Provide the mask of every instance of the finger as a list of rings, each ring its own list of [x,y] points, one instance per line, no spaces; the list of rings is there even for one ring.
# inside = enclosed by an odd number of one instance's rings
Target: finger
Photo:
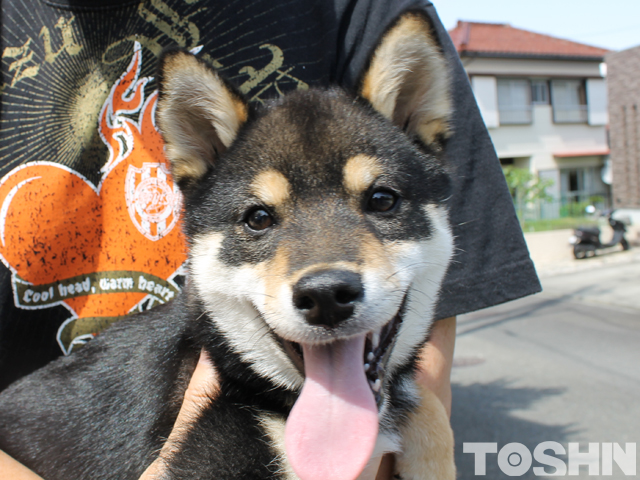
[[[188,426],[193,420],[199,416],[202,411],[219,393],[219,379],[218,374],[206,351],[203,349],[196,367],[189,383],[174,429],[177,427]]]
[[[42,478],[19,463],[8,455],[1,451],[0,452],[0,480],[42,480]]]
[[[382,458],[375,480],[391,480],[393,475],[394,466],[395,462],[395,458],[393,454],[385,454]]]
[[[190,427],[199,417],[204,409],[218,396],[220,388],[219,377],[213,364],[203,349],[184,396],[183,402],[172,431],[162,448],[159,457],[148,467],[139,480],[148,480],[161,479],[165,468],[165,464],[178,449],[181,442],[188,432]]]

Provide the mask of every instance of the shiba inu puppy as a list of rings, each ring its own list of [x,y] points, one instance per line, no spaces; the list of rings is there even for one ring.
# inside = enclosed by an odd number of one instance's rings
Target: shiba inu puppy
[[[169,434],[200,348],[204,348],[214,363],[221,386],[183,436],[161,478],[349,480],[375,478],[376,460],[389,451],[396,455],[396,479],[455,479],[452,435],[444,409],[430,392],[417,386],[413,379],[417,353],[427,338],[440,285],[454,248],[444,203],[449,194],[449,178],[438,157],[448,133],[451,112],[447,66],[425,18],[411,12],[400,18],[381,40],[364,75],[358,96],[334,88],[291,93],[262,108],[253,108],[209,66],[184,50],[167,51],[161,58],[157,117],[173,172],[185,198],[184,228],[190,246],[190,277],[181,296],[167,305],[123,320],[71,357],[63,358],[8,388],[0,397],[0,447],[46,478],[137,478],[151,462]]]

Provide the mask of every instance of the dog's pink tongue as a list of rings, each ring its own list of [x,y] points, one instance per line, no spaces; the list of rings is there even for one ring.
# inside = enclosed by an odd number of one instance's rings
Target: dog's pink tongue
[[[364,336],[353,339],[335,342],[325,346],[303,346],[306,379],[302,391],[287,420],[285,434],[285,447],[290,464],[301,480],[355,480],[363,470],[373,451],[378,433],[378,415],[376,403],[366,378],[363,365]]]

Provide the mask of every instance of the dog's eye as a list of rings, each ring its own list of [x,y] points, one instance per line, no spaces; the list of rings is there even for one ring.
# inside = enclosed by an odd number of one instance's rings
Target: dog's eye
[[[392,210],[396,205],[398,201],[398,196],[391,192],[384,190],[382,191],[377,191],[372,194],[369,200],[367,207],[369,211],[376,212],[388,212]]]
[[[261,231],[266,229],[273,225],[274,221],[272,216],[265,210],[260,208],[257,208],[249,213],[246,218],[245,222],[249,228],[255,231]]]

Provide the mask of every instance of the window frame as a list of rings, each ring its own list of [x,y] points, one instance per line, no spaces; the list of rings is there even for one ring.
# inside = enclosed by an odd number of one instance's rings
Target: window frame
[[[531,85],[531,99],[532,105],[551,105],[550,85],[550,81],[547,79],[533,78],[530,79]],[[542,100],[535,99],[536,95],[535,94],[537,86],[541,86],[545,88],[542,89],[545,98]]]
[[[589,117],[586,84],[586,78],[558,78],[550,80],[550,97],[553,114],[553,120],[554,124],[588,124]],[[560,95],[559,87],[555,87],[562,82],[567,83],[574,82],[578,84],[577,95],[578,103],[571,103],[563,104],[558,98]],[[566,94],[564,98],[570,98]]]

